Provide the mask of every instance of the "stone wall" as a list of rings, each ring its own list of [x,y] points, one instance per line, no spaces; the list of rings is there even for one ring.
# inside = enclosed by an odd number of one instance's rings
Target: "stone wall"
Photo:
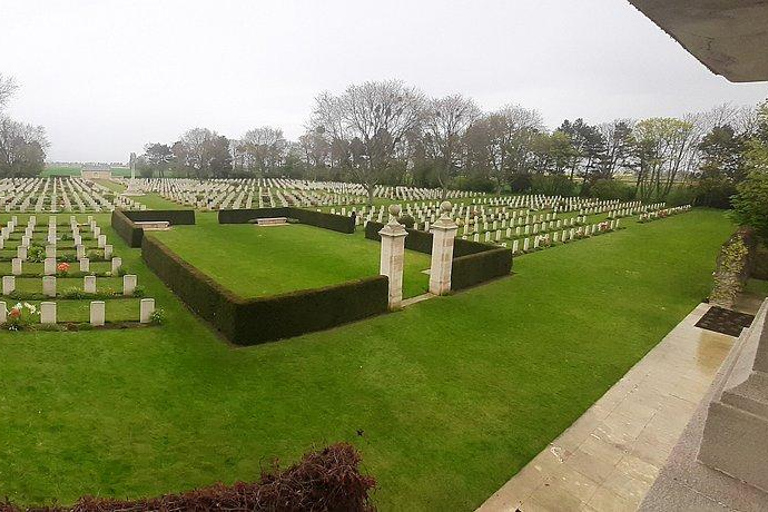
[[[768,300],[765,300],[749,329],[744,330],[733,348],[739,352],[727,372],[726,382],[723,390],[710,404],[698,459],[707,465],[764,491],[768,492],[768,399]]]

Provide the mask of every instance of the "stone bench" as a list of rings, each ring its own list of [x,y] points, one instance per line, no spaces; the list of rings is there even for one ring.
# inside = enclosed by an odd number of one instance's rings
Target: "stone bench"
[[[287,225],[287,217],[274,217],[272,218],[261,218],[257,219],[257,226],[270,226]]]
[[[137,221],[133,223],[138,227],[142,228],[146,231],[161,231],[170,229],[170,223],[167,221]]]

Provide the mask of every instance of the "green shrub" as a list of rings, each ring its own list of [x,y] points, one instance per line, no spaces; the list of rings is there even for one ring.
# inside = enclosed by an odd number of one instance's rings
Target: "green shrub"
[[[680,206],[695,203],[696,191],[694,188],[687,186],[680,186],[671,190],[666,199],[667,206],[672,207]]]
[[[634,199],[635,193],[635,188],[615,179],[599,179],[589,189],[589,196],[595,198],[602,200],[611,200],[630,201]]]
[[[575,189],[574,183],[565,175],[534,175],[531,179],[531,193],[536,194],[553,195],[570,196],[574,195]]]
[[[415,224],[415,220],[412,216],[408,215],[402,215],[402,216],[398,218],[398,222],[407,228],[412,229],[414,229],[413,228]]]
[[[35,263],[42,263],[46,257],[46,253],[45,248],[39,245],[30,245],[28,250],[27,257],[28,261]]]
[[[166,319],[166,314],[163,308],[159,307],[154,310],[150,317],[150,323],[153,325],[161,325],[165,323]]]
[[[734,210],[733,215],[735,220],[742,226],[748,226],[754,229],[756,235],[764,241],[768,240],[768,172],[762,171],[753,171],[744,181],[737,186],[737,194],[733,199]]]

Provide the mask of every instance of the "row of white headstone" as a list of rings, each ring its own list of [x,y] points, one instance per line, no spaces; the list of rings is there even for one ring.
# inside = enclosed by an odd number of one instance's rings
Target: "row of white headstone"
[[[302,207],[327,206],[338,204],[362,204],[366,202],[368,193],[362,184],[331,182],[310,182],[305,180],[277,179],[217,179],[200,182],[196,180],[159,178],[143,180],[141,186],[143,190],[154,192],[167,199],[185,205],[201,209],[231,209],[276,206],[298,206]],[[377,186],[374,190],[374,197],[407,201],[438,199],[442,195],[442,190],[410,187],[393,187]],[[471,192],[450,190],[446,196],[452,198],[470,197],[477,194]]]
[[[57,297],[57,277],[49,275],[42,277],[42,293],[49,297]],[[125,274],[122,280],[122,292],[124,296],[131,296],[135,293],[138,282],[137,276],[132,274]],[[16,288],[16,276],[12,275],[7,275],[2,277],[2,294],[7,296],[15,292]],[[83,292],[93,294],[97,293],[97,277],[92,275],[83,276]]]
[[[128,198],[116,195],[106,187],[77,177],[58,177],[54,178],[8,178],[0,180],[0,208],[7,212],[17,211],[21,212],[94,211],[111,211],[118,207],[122,207],[130,209],[142,209],[147,207]]]
[[[91,301],[89,308],[89,324],[96,326],[103,326],[106,322],[106,303],[103,301]],[[40,305],[40,324],[57,324],[57,302],[42,302]],[[143,324],[151,323],[153,314],[155,310],[155,300],[151,298],[145,298],[140,300],[139,322]],[[8,319],[8,315],[9,311],[6,303],[0,301],[0,324],[6,323]]]

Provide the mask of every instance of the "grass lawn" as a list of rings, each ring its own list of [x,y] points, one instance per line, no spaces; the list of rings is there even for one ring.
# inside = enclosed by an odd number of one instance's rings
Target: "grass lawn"
[[[285,293],[297,290],[322,287],[342,283],[350,280],[376,276],[379,272],[380,243],[352,235],[348,235],[304,225],[292,225],[276,227],[257,227],[251,224],[221,225],[205,221],[213,216],[198,214],[199,224],[195,226],[175,226],[169,231],[152,233],[183,258],[233,292],[246,298]],[[404,296],[408,297],[425,293],[428,289],[429,276],[421,272],[430,267],[430,256],[408,250],[404,280]]]
[[[382,510],[473,510],[566,428],[708,294],[717,250],[734,229],[721,211],[697,211],[528,255],[515,261],[515,275],[456,295],[427,301],[402,311],[319,333],[241,350],[228,347],[178,302],[141,263],[138,251],[116,242],[114,247],[168,314],[168,324],[147,330],[68,333],[0,333],[0,461],[0,495],[25,504],[55,499],[67,504],[84,493],[124,497],[159,494],[222,481],[253,480],[273,456],[290,463],[310,447],[347,439],[362,450],[365,470],[375,475],[380,483],[375,499]]]
[[[131,198],[135,201],[146,205],[148,209],[157,210],[168,210],[191,209],[191,207],[182,205],[166,199],[155,193],[149,193],[143,196],[135,196]]]
[[[41,172],[41,177],[74,176],[79,177],[81,173],[81,167],[77,166],[48,166]],[[128,168],[113,167],[111,170],[114,176],[130,176],[130,169]]]
[[[94,182],[107,188],[115,192],[120,193],[124,191],[127,187],[119,183],[110,180],[104,179],[95,179]]]

